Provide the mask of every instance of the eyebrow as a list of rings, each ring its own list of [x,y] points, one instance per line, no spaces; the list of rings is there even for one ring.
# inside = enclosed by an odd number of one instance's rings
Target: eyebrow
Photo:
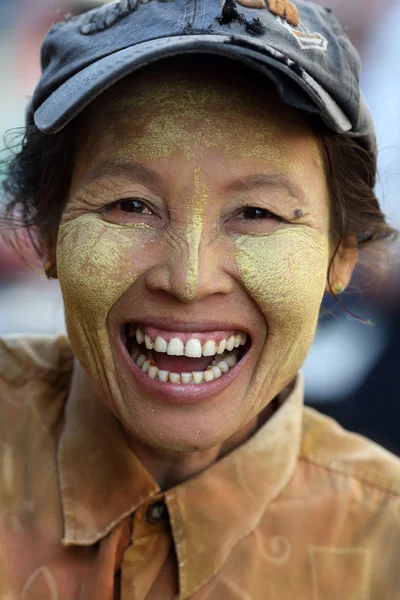
[[[266,187],[279,189],[285,189],[293,198],[306,202],[306,194],[302,187],[296,182],[288,174],[280,172],[274,172],[272,173],[256,173],[243,178],[238,179],[232,182],[228,186],[228,191],[244,192]]]
[[[161,188],[162,183],[162,179],[159,173],[152,169],[143,165],[141,162],[137,161],[124,162],[108,159],[96,165],[85,174],[81,183],[80,188],[81,188],[99,179],[106,177],[110,177],[121,176],[130,178],[144,185],[157,189]]]
[[[145,166],[139,161],[131,161],[127,162],[108,159],[96,165],[85,174],[81,183],[80,188],[90,184],[92,182],[105,177],[121,176],[130,178],[144,185],[159,190],[162,186],[162,178],[160,174],[154,170]],[[303,202],[306,202],[306,195],[302,187],[293,180],[288,174],[280,172],[273,172],[269,173],[256,173],[236,180],[230,183],[227,187],[227,192],[245,192],[267,187],[279,190],[284,189],[294,198]]]

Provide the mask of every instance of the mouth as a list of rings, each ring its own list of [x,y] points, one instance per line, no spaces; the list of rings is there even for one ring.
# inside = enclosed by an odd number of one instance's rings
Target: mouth
[[[152,380],[175,386],[190,385],[200,385],[205,386],[218,379],[223,379],[229,375],[233,369],[237,370],[238,366],[250,349],[251,343],[251,338],[246,332],[238,330],[229,330],[205,332],[183,332],[162,330],[138,323],[127,323],[122,327],[121,334],[122,342],[132,362],[148,380]]]

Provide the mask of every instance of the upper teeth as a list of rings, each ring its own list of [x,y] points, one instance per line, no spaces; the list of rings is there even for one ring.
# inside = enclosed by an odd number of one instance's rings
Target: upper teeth
[[[244,333],[233,335],[216,343],[214,340],[208,340],[202,345],[198,339],[194,338],[189,339],[185,345],[178,337],[173,337],[168,343],[162,336],[157,336],[154,342],[146,332],[145,334],[141,327],[137,327],[135,334],[137,343],[142,344],[144,343],[147,349],[162,353],[167,353],[168,355],[183,356],[198,358],[202,356],[213,356],[216,354],[222,354],[225,350],[232,351],[233,349],[245,344],[248,336]]]

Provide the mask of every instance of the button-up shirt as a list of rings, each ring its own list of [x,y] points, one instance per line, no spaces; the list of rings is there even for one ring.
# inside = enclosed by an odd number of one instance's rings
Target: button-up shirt
[[[400,598],[400,460],[365,438],[343,430],[336,422],[303,405],[303,384],[301,374],[288,398],[249,440],[199,474],[167,491],[162,491],[128,446],[119,423],[100,400],[90,397],[78,400],[69,392],[74,362],[71,349],[65,338],[9,338],[0,343],[0,600],[142,600],[155,597],[169,600],[175,587],[179,600],[393,600]],[[167,586],[169,579],[161,576],[173,558],[175,586]]]

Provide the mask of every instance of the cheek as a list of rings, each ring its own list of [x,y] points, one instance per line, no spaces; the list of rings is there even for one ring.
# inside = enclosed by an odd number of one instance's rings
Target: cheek
[[[67,327],[72,346],[83,364],[89,366],[93,354],[101,354],[108,342],[106,324],[107,316],[112,306],[135,281],[140,273],[140,257],[151,233],[149,229],[143,227],[121,227],[101,221],[95,215],[83,215],[61,226],[58,239],[57,258],[58,273],[64,301]]]
[[[236,243],[236,258],[246,289],[265,315],[272,334],[274,334],[274,326],[279,326],[277,333],[281,335],[287,330],[295,331],[311,329],[313,335],[325,286],[328,263],[329,245],[325,236],[297,225],[296,228],[283,229],[266,236],[253,235],[241,236]]]

